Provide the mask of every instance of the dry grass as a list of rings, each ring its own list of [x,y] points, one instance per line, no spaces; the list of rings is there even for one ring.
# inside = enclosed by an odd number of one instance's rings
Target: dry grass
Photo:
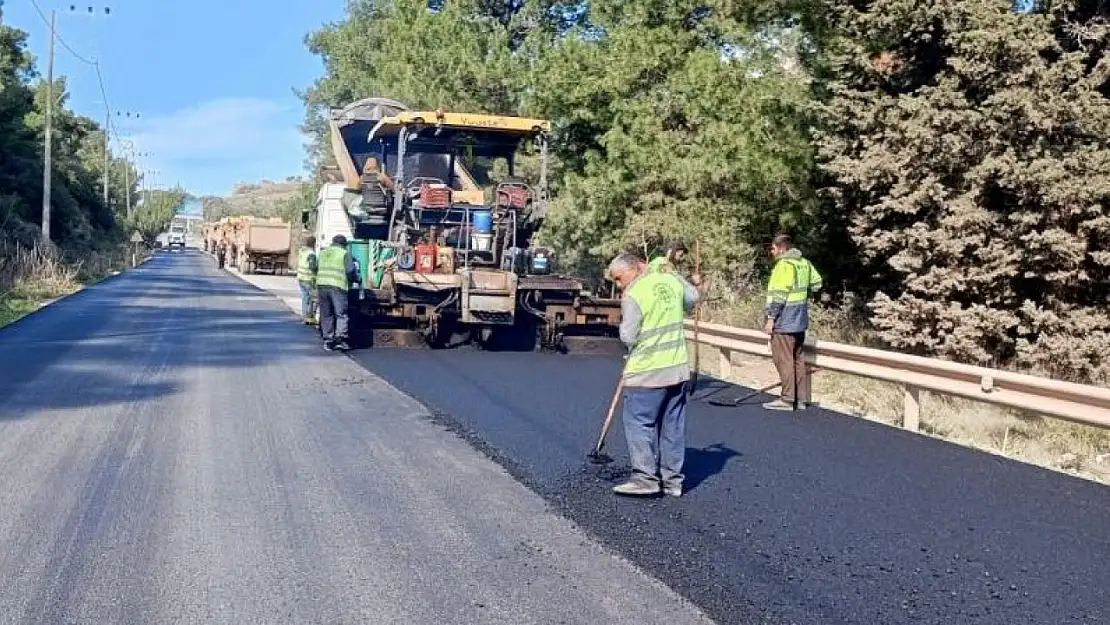
[[[130,260],[129,253],[122,248],[108,252],[96,251],[87,251],[79,255],[63,253],[56,249],[39,246],[29,248],[5,241],[0,241],[0,326],[6,325],[35,310],[41,303],[70,294],[90,283],[94,282],[123,267]]]
[[[1101,429],[1000,408],[989,404],[928,393],[921,393],[921,431],[925,434],[1006,457],[1110,484],[1110,432]],[[813,376],[813,400],[833,410],[896,426],[901,424],[904,396],[901,386],[835,372],[818,372]],[[874,347],[882,347],[858,317],[845,311],[816,307],[813,311],[813,333],[822,340]],[[762,323],[762,305],[757,297],[724,297],[709,304],[703,314],[704,320],[757,329]],[[731,380],[760,388],[778,380],[769,359],[733,355]],[[719,358],[701,356],[702,368],[709,374],[720,375]]]

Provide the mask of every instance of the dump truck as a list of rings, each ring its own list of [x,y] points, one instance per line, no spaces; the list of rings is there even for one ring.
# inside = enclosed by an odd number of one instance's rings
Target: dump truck
[[[226,235],[229,239],[228,262],[244,274],[264,272],[280,275],[284,273],[289,261],[291,250],[291,226],[286,220],[277,217],[265,218],[246,216],[236,216],[228,219],[224,226]]]
[[[234,230],[234,224],[231,217],[224,217],[218,220],[202,224],[202,235],[204,239],[204,250],[215,255],[221,247],[226,250],[230,247]]]
[[[372,327],[376,341],[380,329],[408,330],[434,348],[475,342],[481,346],[566,351],[569,341],[614,341],[620,324],[620,300],[596,296],[585,289],[581,279],[554,271],[555,251],[537,244],[536,233],[545,218],[548,200],[547,163],[550,122],[545,120],[438,111],[413,111],[394,99],[371,97],[330,112],[330,142],[337,166],[323,171],[325,180],[314,205],[302,216],[306,231],[315,233],[318,249],[327,246],[335,235],[343,234],[360,269],[360,280],[350,292],[352,332]],[[516,160],[524,150],[539,173],[530,180],[518,176]]]

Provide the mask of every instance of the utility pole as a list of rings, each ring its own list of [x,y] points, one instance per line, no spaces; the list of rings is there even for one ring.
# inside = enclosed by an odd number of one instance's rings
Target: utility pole
[[[111,115],[109,109],[105,114],[103,154],[104,158],[103,185],[103,196],[104,206],[108,208],[109,202],[109,130]]]
[[[55,11],[51,9],[48,54],[47,89],[45,111],[43,198],[42,221],[42,236],[43,242],[49,244],[51,240],[50,226],[51,216],[51,189],[52,167],[52,121],[53,91],[52,87],[55,43]]]
[[[132,200],[131,195],[130,171],[131,167],[130,162],[124,161],[125,183],[126,207],[126,214],[129,221],[132,217],[132,208],[131,204]]]

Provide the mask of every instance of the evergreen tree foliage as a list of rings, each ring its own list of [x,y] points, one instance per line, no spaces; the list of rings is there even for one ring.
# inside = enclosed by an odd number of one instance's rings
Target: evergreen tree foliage
[[[536,111],[557,121],[559,150],[568,167],[564,188],[555,202],[546,236],[581,266],[598,266],[619,249],[636,245],[651,255],[666,238],[700,239],[706,266],[741,280],[748,276],[758,250],[778,229],[802,229],[814,218],[815,205],[809,184],[813,151],[805,129],[805,111],[810,95],[809,77],[802,67],[784,64],[785,29],[752,29],[736,2],[642,1],[632,3],[605,1],[591,3],[591,27],[564,38],[543,58],[536,73],[533,103]]]
[[[1013,361],[1024,367],[1080,378],[1105,377],[1110,339],[1110,70],[1106,2],[1044,2],[1023,13],[1004,0],[876,0],[872,2],[832,2],[839,37],[829,54],[835,70],[819,148],[835,184],[829,189],[848,219],[873,295],[873,322],[890,345],[981,363]]]
[[[747,25],[757,3],[765,14],[782,14],[805,2],[591,2],[447,0],[429,5],[425,0],[363,0],[351,3],[347,17],[308,36],[309,47],[324,59],[325,75],[305,93],[314,164],[330,162],[324,122],[327,110],[370,95],[386,95],[416,107],[541,116],[553,120],[557,129],[554,186],[559,194],[542,240],[560,250],[564,261],[581,270],[595,268],[619,247],[677,236],[702,237],[708,265],[733,274],[746,274],[756,245],[781,227],[803,227],[814,220],[814,202],[809,186],[813,150],[806,136],[804,107],[810,90],[808,75],[800,66],[790,71],[783,65],[782,29],[756,31]]]
[[[166,190],[150,190],[143,194],[140,204],[134,207],[132,217],[128,219],[121,220],[128,232],[138,231],[148,245],[152,245],[158,235],[166,231],[178,210],[188,198],[188,194],[181,188]]]
[[[44,126],[48,90],[53,96],[52,204],[51,219],[52,238],[64,246],[85,248],[115,242],[119,239],[117,217],[125,211],[127,191],[133,194],[138,174],[132,168],[130,173],[131,189],[124,191],[125,168],[131,168],[131,163],[109,156],[109,203],[105,205],[103,195],[104,151],[104,131],[95,120],[74,113],[66,108],[66,80],[57,77],[51,89],[38,76],[27,48],[25,32],[3,24],[0,8],[0,237],[30,245],[38,241],[41,222]]]
[[[305,93],[315,163],[327,161],[325,111],[371,95],[393,97],[416,107],[531,115],[554,121],[553,207],[540,240],[561,253],[564,268],[595,275],[613,251],[634,246],[652,254],[666,239],[700,240],[705,268],[736,289],[756,282],[761,248],[777,230],[790,230],[830,281],[860,292],[871,304],[871,320],[886,342],[895,347],[988,364],[1003,362],[1075,378],[1106,378],[1110,333],[1110,63],[1107,56],[1110,3],[1104,0],[597,0],[588,3],[542,0],[354,0],[346,18],[309,35],[309,47],[325,61],[325,75]]]

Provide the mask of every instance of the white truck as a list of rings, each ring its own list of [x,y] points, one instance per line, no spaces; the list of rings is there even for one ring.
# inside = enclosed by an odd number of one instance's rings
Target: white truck
[[[170,229],[167,243],[168,247],[176,247],[185,248],[186,244],[186,227],[182,224],[173,224]]]

